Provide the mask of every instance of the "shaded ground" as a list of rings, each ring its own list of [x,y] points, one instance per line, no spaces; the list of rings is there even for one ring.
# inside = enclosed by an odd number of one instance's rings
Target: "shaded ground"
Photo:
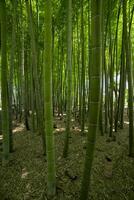
[[[11,154],[9,163],[6,167],[2,167],[0,162],[0,200],[43,200],[47,199],[46,194],[46,177],[47,165],[45,156],[42,153],[42,146],[41,137],[38,135],[34,135],[30,132],[25,131],[22,125],[14,129],[14,140],[15,152]],[[117,134],[117,142],[109,141],[106,136],[97,136],[97,141],[96,146],[95,157],[93,166],[90,197],[91,200],[134,200],[134,159],[128,157],[128,128],[125,124],[125,128]],[[86,137],[81,136],[78,128],[74,128],[72,131],[72,136],[70,140],[69,158],[66,160],[62,158],[62,153],[64,141],[64,137],[62,125],[58,122],[58,127],[55,131],[56,157],[57,183],[57,194],[55,198],[57,200],[78,200],[79,198],[80,184],[81,182],[85,151],[86,147]]]

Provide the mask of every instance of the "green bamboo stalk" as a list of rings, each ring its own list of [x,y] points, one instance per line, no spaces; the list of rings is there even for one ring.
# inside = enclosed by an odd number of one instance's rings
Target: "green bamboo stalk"
[[[81,110],[81,133],[84,134],[85,120],[85,110],[86,112],[85,106],[86,108],[85,101],[85,51],[84,47],[85,49],[84,45],[85,47],[84,40],[85,40],[84,33],[84,21],[83,8],[84,10],[83,5],[84,4],[83,0],[81,0],[81,61],[82,65],[81,78],[81,93],[82,91],[81,96],[82,107]]]
[[[88,198],[88,194],[90,182],[92,164],[95,145],[96,135],[98,124],[99,113],[100,99],[100,92],[101,72],[101,67],[102,63],[101,58],[101,44],[102,46],[101,39],[101,5],[102,1],[95,0],[91,0],[91,33],[92,51],[91,55],[92,53],[91,64],[92,62],[90,73],[90,89],[89,110],[90,111],[89,118],[89,127],[87,139],[87,147],[85,160],[83,177],[82,182],[82,184],[80,196],[80,200],[87,200]]]
[[[67,26],[67,81],[68,85],[67,90],[67,117],[66,130],[65,141],[63,153],[63,157],[67,157],[68,153],[69,143],[70,130],[71,114],[71,107],[72,101],[71,103],[72,96],[71,98],[72,92],[71,93],[72,87],[72,0],[68,0],[68,18],[67,23],[68,21]]]
[[[8,70],[7,65],[7,29],[6,24],[7,26],[6,15],[6,5],[5,0],[1,0],[0,2],[0,6],[1,24],[1,89],[2,107],[2,124],[3,142],[3,161],[5,161],[9,159],[10,146],[10,142],[9,125],[9,105],[8,98],[9,98],[8,94],[8,90],[7,73]]]
[[[44,106],[45,124],[46,144],[47,164],[47,168],[48,172],[47,177],[48,195],[50,196],[54,196],[56,191],[56,182],[55,163],[55,149],[54,144],[53,125],[53,118],[52,99],[52,15],[51,0],[45,0],[45,33],[44,42],[45,46],[44,65],[44,90]]]
[[[133,102],[133,91],[132,78],[132,74],[131,57],[130,42],[130,38],[128,34],[127,27],[127,16],[126,12],[127,2],[126,0],[123,0],[123,20],[124,34],[124,38],[125,38],[124,42],[126,54],[126,65],[128,81],[128,101],[129,117],[129,155],[132,157],[134,157],[134,125]]]

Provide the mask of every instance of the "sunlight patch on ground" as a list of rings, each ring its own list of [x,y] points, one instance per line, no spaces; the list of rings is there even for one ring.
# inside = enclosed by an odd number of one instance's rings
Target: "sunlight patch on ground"
[[[61,127],[63,128],[58,128],[54,130],[54,133],[60,133],[65,132],[66,128],[65,128]],[[71,128],[71,131],[75,131],[73,132],[75,133],[81,132],[81,129],[77,127],[73,127],[75,128]],[[88,132],[88,130],[85,130],[85,132]]]
[[[22,171],[21,177],[22,179],[26,178],[29,173],[28,173],[26,168],[23,168]]]
[[[56,132],[60,133],[65,131],[65,128],[57,128],[54,132],[54,133],[58,133]]]
[[[129,125],[129,122],[128,121],[124,121],[125,124]]]
[[[4,139],[3,138],[3,135],[0,135],[0,140]]]
[[[22,125],[18,126],[13,129],[13,133],[21,132],[24,131],[24,127],[25,126]]]
[[[81,132],[81,129],[79,127],[76,127],[75,126],[74,131],[79,132]]]
[[[73,122],[76,120],[72,119],[70,120]]]

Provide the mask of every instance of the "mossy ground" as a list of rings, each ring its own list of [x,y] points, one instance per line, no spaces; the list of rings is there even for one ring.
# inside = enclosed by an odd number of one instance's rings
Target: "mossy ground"
[[[46,186],[47,174],[47,167],[46,158],[43,154],[41,136],[37,134],[33,135],[30,131],[26,131],[21,124],[14,129],[14,152],[10,155],[10,159],[7,165],[5,166],[0,165],[0,200],[43,200],[47,199],[47,190]],[[134,159],[128,156],[128,125],[125,125],[124,129],[119,131],[116,135],[116,141],[110,141],[107,136],[101,136],[98,132],[92,172],[90,194],[90,200],[134,200]],[[71,138],[70,137],[69,155],[67,159],[62,158],[62,154],[64,142],[64,123],[57,119],[56,122],[58,127],[55,130],[56,161],[56,166],[57,192],[54,199],[59,200],[79,200],[79,191],[80,193],[82,175],[86,145],[86,137],[81,135],[79,128],[73,127]]]

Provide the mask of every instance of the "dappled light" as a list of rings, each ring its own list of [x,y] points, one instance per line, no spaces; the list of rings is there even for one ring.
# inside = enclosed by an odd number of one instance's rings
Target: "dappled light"
[[[129,125],[129,121],[124,121],[125,124]]]
[[[23,168],[22,171],[21,178],[24,179],[28,176],[29,173],[28,173],[26,168]]]
[[[0,140],[4,139],[3,138],[3,135],[0,135]]]
[[[20,133],[24,131],[25,129],[24,125],[22,124],[19,125],[13,129],[13,133]]]

